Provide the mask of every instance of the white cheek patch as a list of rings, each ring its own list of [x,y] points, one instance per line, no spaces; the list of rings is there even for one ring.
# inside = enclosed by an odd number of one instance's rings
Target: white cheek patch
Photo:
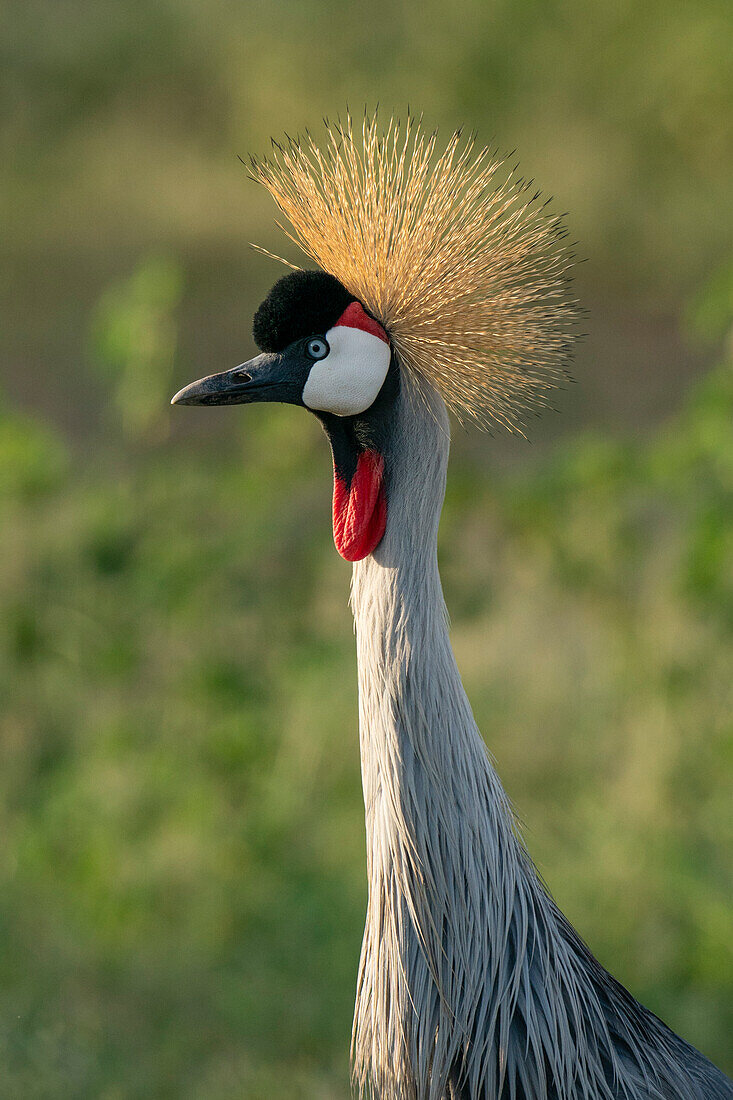
[[[302,394],[304,404],[311,409],[332,413],[339,416],[352,416],[365,411],[373,404],[386,378],[391,356],[390,346],[383,340],[369,332],[344,325],[337,325],[325,334],[331,351],[324,359],[315,362],[310,372]]]

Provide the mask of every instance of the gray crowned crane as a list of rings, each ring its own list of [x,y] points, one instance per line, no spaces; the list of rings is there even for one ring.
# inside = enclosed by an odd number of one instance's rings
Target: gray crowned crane
[[[351,600],[357,637],[360,741],[367,838],[368,908],[359,970],[352,1044],[353,1083],[359,1096],[395,1100],[733,1100],[733,1082],[636,1000],[600,965],[549,896],[523,844],[512,809],[475,723],[453,656],[437,562],[437,532],[444,495],[450,436],[447,408],[463,418],[515,428],[564,376],[578,313],[568,285],[573,258],[563,225],[528,183],[456,132],[442,152],[415,121],[381,128],[375,114],[355,129],[351,120],[327,127],[323,149],[310,137],[274,145],[271,158],[249,162],[251,175],[271,192],[296,241],[318,270],[293,269],[276,283],[255,314],[253,336],[262,353],[242,365],[192,383],[174,396],[174,405],[215,405],[279,401],[310,409],[325,429],[334,459],[333,530],[336,548],[353,566]]]

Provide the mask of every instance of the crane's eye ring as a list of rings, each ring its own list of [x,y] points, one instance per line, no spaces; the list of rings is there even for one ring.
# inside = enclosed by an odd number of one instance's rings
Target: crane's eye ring
[[[306,348],[307,354],[314,360],[320,360],[325,358],[330,352],[330,347],[325,337],[319,336],[310,339],[307,343]]]

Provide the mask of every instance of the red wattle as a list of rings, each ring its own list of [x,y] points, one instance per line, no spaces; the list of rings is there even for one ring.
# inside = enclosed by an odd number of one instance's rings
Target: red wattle
[[[373,450],[359,453],[356,470],[348,487],[343,479],[334,470],[333,515],[333,529],[335,545],[341,556],[350,562],[361,560],[373,551],[382,539],[386,525],[386,498],[383,481],[384,463],[383,457]]]

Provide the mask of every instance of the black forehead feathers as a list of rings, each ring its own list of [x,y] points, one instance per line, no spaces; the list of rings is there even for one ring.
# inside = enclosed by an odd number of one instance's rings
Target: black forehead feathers
[[[322,271],[300,269],[287,274],[276,282],[255,313],[253,324],[253,334],[255,342],[262,352],[279,352],[297,339],[325,332],[331,328],[355,297],[334,277]]]

